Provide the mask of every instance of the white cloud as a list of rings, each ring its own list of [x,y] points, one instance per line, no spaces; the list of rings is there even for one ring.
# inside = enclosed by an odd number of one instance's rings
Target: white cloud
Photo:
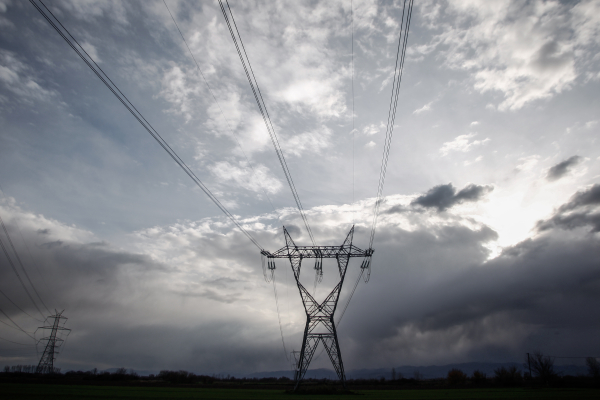
[[[384,123],[382,122],[379,124],[370,124],[364,127],[362,131],[362,133],[368,136],[371,136],[376,134],[382,131],[386,127]]]
[[[483,140],[469,140],[474,137],[478,134],[476,133],[467,134],[458,136],[453,140],[449,142],[445,142],[439,150],[442,155],[445,156],[453,151],[463,152],[467,152],[477,147],[484,145],[490,141],[489,137]]]
[[[420,108],[413,111],[413,114],[417,114],[417,115],[426,111],[427,111],[431,110],[431,106],[433,102],[433,101],[426,104]]]
[[[568,134],[579,132],[586,130],[591,130],[595,127],[597,126],[598,122],[597,120],[591,120],[584,123],[578,122],[580,121],[577,122],[571,126],[566,128],[565,131]]]
[[[365,143],[365,147],[370,148],[372,148],[376,146],[376,143],[373,141],[369,141],[366,145]]]
[[[587,45],[596,42],[596,44],[600,44],[600,2],[593,0],[584,0],[575,5],[571,11],[573,18],[573,24],[575,27],[576,42],[580,45]]]
[[[215,102],[211,102],[207,110],[208,118],[204,125],[216,136],[226,136],[231,138],[235,142],[234,153],[241,156],[242,152],[238,146],[238,141],[243,150],[244,154],[251,158],[253,153],[270,149],[272,145],[266,128],[263,119],[255,109],[255,104],[242,101],[241,96],[234,87],[228,86],[225,88],[213,91],[219,101],[218,106]],[[275,125],[276,132],[280,131],[279,127]]]
[[[97,48],[87,41],[82,41],[84,42],[80,42],[82,47],[84,48],[86,52],[90,55],[95,62],[99,64],[101,60],[98,54]]]
[[[173,105],[169,111],[175,114],[182,115],[187,123],[193,119],[195,109],[195,105],[199,99],[199,95],[203,92],[203,88],[195,73],[184,70],[178,66],[173,66],[164,73],[162,80],[162,89],[160,94]]]
[[[89,21],[103,17],[108,17],[123,25],[128,24],[125,7],[125,3],[117,0],[107,0],[103,1],[89,0],[62,0],[60,4],[69,10],[69,12],[84,20]]]
[[[483,160],[483,156],[479,156],[473,160],[468,160],[464,161],[463,165],[466,166],[473,165],[471,164],[477,163]]]
[[[470,123],[470,126],[474,126],[479,125],[479,122],[478,121],[474,121]]]
[[[337,8],[325,3],[311,4],[300,2],[287,3],[285,7],[273,2],[267,2],[252,5],[239,3],[232,7],[234,15],[245,15],[236,20],[262,94],[273,119],[279,119],[279,114],[274,112],[275,107],[284,106],[294,112],[304,115],[308,114],[322,118],[338,118],[347,111],[345,95],[346,85],[350,76],[350,67],[338,57],[331,57],[331,40],[333,36],[348,33],[343,18],[345,11],[342,7]],[[193,53],[197,56],[200,66],[212,85],[217,79],[222,82],[233,82],[246,91],[248,86],[246,77],[230,38],[229,33],[218,8],[203,7],[202,12],[186,11],[189,15],[189,21],[178,21]],[[278,19],[265,19],[264,15],[278,14]],[[163,10],[166,24],[169,17]],[[371,8],[365,4],[366,11]]]
[[[19,60],[14,54],[8,51],[0,49],[0,82],[10,91],[17,95],[20,99],[28,102],[33,100],[48,101],[57,94],[53,91],[45,89],[36,82],[32,69]]]
[[[500,91],[505,98],[498,106],[498,110],[516,110],[535,100],[547,98],[570,88],[579,74],[577,65],[583,65],[596,51],[591,47],[598,37],[598,1],[586,1],[576,4],[563,4],[557,1],[541,1],[523,2],[506,0],[493,2],[482,0],[464,1],[450,0],[443,9],[426,15],[431,27],[441,27],[443,31],[430,42],[444,47],[443,56],[448,67],[471,71],[474,81],[474,87],[481,92]],[[422,9],[432,7],[431,2],[422,3]]]
[[[517,165],[517,170],[522,171],[529,171],[533,169],[537,164],[539,161],[541,157],[538,155],[533,155],[525,157],[519,158],[519,162]]]
[[[322,126],[321,128],[311,131],[288,137],[282,142],[282,148],[285,155],[289,154],[299,156],[304,152],[317,153],[331,145],[330,140],[331,134],[331,130],[325,126]]]
[[[266,166],[258,164],[251,167],[243,163],[236,165],[226,161],[222,161],[216,163],[210,167],[211,172],[219,179],[223,181],[231,181],[240,186],[248,190],[259,193],[266,192],[272,194],[276,193],[281,189],[282,185],[280,181],[272,175],[270,171]]]
[[[8,5],[12,4],[10,0],[0,0],[0,12],[6,12]]]

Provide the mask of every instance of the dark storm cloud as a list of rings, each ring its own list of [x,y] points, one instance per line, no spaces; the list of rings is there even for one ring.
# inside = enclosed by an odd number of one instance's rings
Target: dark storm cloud
[[[391,220],[409,218],[413,225],[410,231],[395,222],[387,222],[379,228],[371,282],[358,290],[338,331],[347,368],[393,365],[475,361],[520,360],[523,353],[532,349],[573,354],[594,348],[600,328],[600,255],[596,236],[551,225],[537,236],[505,249],[498,257],[489,260],[488,244],[498,239],[497,233],[485,225],[448,214],[439,214],[440,223],[433,223],[426,213],[410,209],[398,214],[388,214]],[[245,267],[232,269],[231,274],[198,279],[195,270],[172,278],[182,267],[162,265],[145,256],[116,249],[108,243],[77,244],[63,238],[61,246],[35,248],[48,262],[55,272],[48,282],[69,306],[73,336],[61,365],[85,365],[102,368],[121,366],[143,369],[185,369],[203,373],[271,370],[282,359],[275,305],[271,296],[257,308],[275,317],[273,323],[256,323],[257,314],[247,311],[248,318],[235,313],[241,308],[251,310],[260,300],[257,290],[272,295],[270,287],[250,286],[251,276],[260,281],[259,258],[254,269]],[[285,284],[286,264],[277,269],[281,316],[288,346],[297,350],[301,342],[302,322],[295,328],[288,326],[287,304],[301,309],[294,286]],[[189,248],[202,254],[212,248],[226,255],[225,264],[248,265],[249,250],[228,253],[226,244],[241,241],[236,232],[233,236],[216,234],[200,239],[194,235]],[[567,212],[593,208],[600,203],[600,186],[593,186],[576,194],[548,220]],[[149,242],[161,246],[172,236],[177,254],[187,252],[184,237],[171,232],[171,236],[159,231]],[[261,237],[269,247],[277,248],[283,239],[280,230]],[[324,224],[315,230],[339,241],[340,228]],[[360,265],[350,266],[349,281],[341,300],[343,304]],[[199,264],[212,261],[217,256],[209,251],[209,258],[197,258]],[[331,368],[325,356],[313,366]],[[367,230],[357,226],[357,243]],[[206,317],[215,307],[217,318]],[[157,285],[153,286],[146,281],[153,276]],[[187,301],[191,306],[186,312],[181,308]],[[24,235],[35,237],[34,228]],[[172,318],[180,314],[185,322]],[[49,242],[57,241],[58,237],[50,236]]]
[[[576,194],[547,221],[541,234],[504,249],[498,257],[488,261],[485,245],[495,235],[486,232],[486,228],[476,229],[454,226],[424,226],[411,232],[397,229],[385,233],[390,241],[385,247],[379,246],[370,283],[359,292],[350,312],[344,334],[345,346],[360,343],[353,356],[364,364],[376,365],[382,363],[381,352],[385,348],[393,365],[400,365],[406,360],[419,359],[423,362],[429,354],[438,354],[433,360],[443,364],[443,354],[447,354],[447,362],[493,359],[520,360],[524,352],[539,349],[547,353],[557,353],[573,355],[586,354],[599,350],[595,337],[600,333],[600,266],[599,238],[580,231],[569,231],[570,227],[556,222],[566,212],[592,208],[600,203],[600,184]],[[588,215],[584,225],[597,230],[597,220]]]
[[[589,206],[595,206],[600,205],[600,184],[595,184],[589,188],[578,192],[572,196],[568,203],[562,205],[559,209],[560,212],[571,210],[582,207]]]
[[[400,204],[398,205],[392,206],[392,207],[385,211],[383,212],[386,214],[396,214],[405,212],[409,210],[410,209]]]
[[[466,202],[472,202],[477,201],[485,195],[493,190],[493,187],[488,185],[483,186],[481,185],[471,184],[457,192],[455,187],[451,183],[444,185],[439,185],[432,188],[425,194],[415,199],[411,204],[429,208],[437,208],[438,211],[443,211],[456,205]]]
[[[283,356],[280,343],[276,346],[269,340],[270,332],[263,330],[256,331],[252,341],[248,341],[245,324],[228,318],[217,322],[205,322],[199,325],[193,324],[177,327],[167,324],[141,321],[135,326],[106,326],[106,321],[90,320],[88,329],[84,332],[69,338],[68,353],[61,357],[61,366],[66,364],[65,358],[78,361],[89,360],[89,365],[104,368],[116,366],[131,367],[157,372],[163,369],[186,370],[201,374],[236,373],[250,371],[272,370],[272,365],[280,365],[280,361]],[[74,368],[83,369],[90,368],[74,364]]]
[[[553,166],[549,169],[547,174],[546,179],[550,181],[554,181],[559,179],[563,177],[570,172],[571,168],[581,162],[581,157],[575,155]]]
[[[88,311],[105,306],[119,299],[113,295],[120,290],[120,280],[134,268],[143,269],[147,273],[165,268],[145,255],[119,250],[107,244],[90,243],[86,244],[57,240],[27,247],[31,252],[31,258],[19,242],[15,242],[21,258],[29,275],[44,301],[50,309],[71,306],[83,299],[88,303]],[[6,258],[0,259],[0,278],[3,283],[3,290],[11,292],[11,298],[24,309],[31,311],[35,309],[21,288]],[[33,232],[24,231],[25,238],[34,244]],[[15,227],[8,225],[9,232],[16,231]]]
[[[219,290],[215,290],[208,288],[199,291],[191,292],[186,290],[174,292],[178,295],[188,297],[197,297],[204,298],[223,303],[227,304],[231,304],[238,301],[243,297],[242,293],[224,294]]]
[[[555,227],[570,230],[582,227],[591,227],[593,232],[600,232],[600,184],[595,184],[589,188],[581,191],[572,196],[569,202],[559,207],[555,214],[548,220],[538,222],[537,227],[541,232]]]

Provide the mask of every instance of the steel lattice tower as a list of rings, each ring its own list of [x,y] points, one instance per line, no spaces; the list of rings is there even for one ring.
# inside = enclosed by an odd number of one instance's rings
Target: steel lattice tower
[[[46,346],[36,369],[36,373],[54,373],[54,361],[56,358],[57,351],[60,346],[60,343],[65,341],[57,336],[58,331],[69,331],[71,330],[60,326],[60,320],[67,320],[67,318],[62,316],[63,311],[59,312],[55,311],[56,314],[48,317],[49,320],[53,319],[54,321],[51,326],[45,326],[37,328],[39,329],[51,329],[50,336],[40,339],[40,341],[46,341]]]
[[[319,343],[322,342],[337,374],[343,386],[345,387],[345,373],[334,320],[335,313],[350,258],[355,257],[361,257],[365,258],[361,266],[364,270],[368,268],[373,251],[372,249],[362,250],[352,244],[354,229],[354,225],[341,246],[297,246],[284,226],[284,233],[286,246],[273,253],[264,250],[262,254],[268,258],[268,267],[272,272],[275,268],[275,258],[285,258],[289,259],[305,310],[307,318],[300,355],[296,364],[295,377],[295,390],[297,389],[306,372]],[[323,302],[319,303],[300,282],[300,272],[303,259],[316,259],[315,266],[317,273],[322,272],[322,262],[323,258],[335,258],[337,262],[340,280]]]

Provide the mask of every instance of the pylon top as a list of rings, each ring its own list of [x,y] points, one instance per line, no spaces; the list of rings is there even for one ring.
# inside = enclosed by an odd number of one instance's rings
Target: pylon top
[[[298,258],[302,259],[309,258],[336,258],[341,256],[348,257],[371,257],[374,251],[372,248],[363,250],[352,244],[352,240],[354,231],[354,225],[351,229],[342,245],[336,246],[316,246],[312,245],[306,246],[297,246],[284,226],[283,227],[286,245],[273,253],[263,250],[261,253],[268,258]]]

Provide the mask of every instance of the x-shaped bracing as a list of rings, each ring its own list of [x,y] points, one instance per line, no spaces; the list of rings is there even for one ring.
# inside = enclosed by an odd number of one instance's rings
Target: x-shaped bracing
[[[268,267],[272,272],[275,268],[275,258],[285,258],[289,259],[306,313],[307,319],[304,334],[302,347],[295,371],[295,388],[296,390],[304,377],[318,345],[321,341],[340,380],[345,388],[345,374],[334,320],[334,316],[350,258],[355,257],[364,257],[361,268],[368,269],[371,257],[373,253],[372,249],[362,250],[352,244],[354,229],[353,226],[341,246],[297,246],[284,226],[285,246],[272,254],[263,250],[262,254],[268,258]],[[322,270],[322,258],[336,258],[340,280],[330,293],[321,303],[317,302],[300,281],[300,273],[303,259],[312,258],[316,259],[315,266],[318,275]]]

